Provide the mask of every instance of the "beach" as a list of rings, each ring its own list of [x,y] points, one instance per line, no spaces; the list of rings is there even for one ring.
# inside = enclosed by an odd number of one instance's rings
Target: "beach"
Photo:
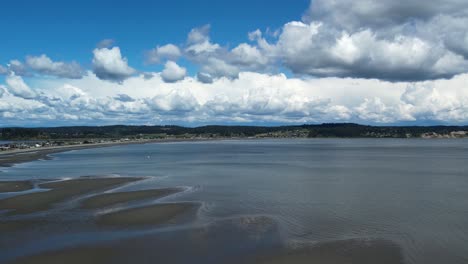
[[[155,139],[130,141],[112,142],[68,145],[60,146],[44,147],[24,149],[19,149],[4,151],[0,151],[0,167],[9,167],[15,164],[38,160],[45,160],[50,159],[49,155],[68,151],[77,150],[108,147],[140,144],[159,143],[184,142],[198,142],[203,141],[226,140],[222,138],[215,139],[203,138],[184,138],[178,139],[171,138],[167,139]]]
[[[37,160],[42,159],[49,159],[48,155],[63,152],[75,150],[95,148],[108,147],[123,145],[136,144],[141,144],[161,142],[179,141],[171,139],[172,140],[153,140],[131,141],[117,142],[95,143],[91,144],[71,145],[57,146],[49,147],[45,147],[26,149],[20,149],[5,151],[0,152],[0,167],[9,167],[15,164]]]

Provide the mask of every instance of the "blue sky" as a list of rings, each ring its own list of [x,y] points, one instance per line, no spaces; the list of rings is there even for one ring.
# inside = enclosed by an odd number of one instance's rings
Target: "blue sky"
[[[156,44],[185,42],[186,36],[192,28],[208,24],[212,26],[211,38],[216,42],[234,46],[246,40],[248,32],[258,29],[266,30],[268,28],[275,30],[281,28],[284,23],[300,17],[309,4],[309,0],[298,0],[287,3],[279,1],[256,0],[244,1],[210,1],[206,0],[194,1],[187,0],[159,1],[136,0],[132,1],[30,1],[20,0],[3,3],[0,23],[4,26],[1,33],[9,39],[1,44],[0,61],[7,62],[12,59],[21,58],[28,54],[46,54],[58,60],[75,60],[85,65],[90,63],[92,56],[91,51],[101,39],[113,39],[121,48],[130,62],[137,66],[148,67],[143,62],[143,51],[153,48]]]
[[[181,124],[191,126],[202,124],[249,124],[254,125],[344,122],[384,125],[468,124],[468,3],[464,0],[436,0],[422,4],[420,0],[395,1],[391,0],[237,1],[88,1],[18,1],[2,3],[2,40],[0,44],[0,126],[36,126],[122,124]]]

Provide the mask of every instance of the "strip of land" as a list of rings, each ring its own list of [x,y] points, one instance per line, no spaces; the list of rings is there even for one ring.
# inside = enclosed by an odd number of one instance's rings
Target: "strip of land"
[[[108,147],[124,145],[156,143],[185,142],[186,141],[205,141],[211,139],[153,139],[151,140],[125,141],[119,142],[110,142],[100,143],[86,144],[70,145],[58,146],[46,147],[23,149],[19,149],[4,151],[0,151],[0,167],[10,167],[16,164],[42,159],[46,160],[50,159],[49,155],[52,154],[75,150]]]
[[[87,144],[73,145],[57,146],[36,148],[24,149],[18,149],[0,152],[0,167],[9,167],[15,164],[32,161],[40,159],[49,159],[48,155],[67,151],[85,149],[95,148],[116,146],[120,145],[137,144],[141,144],[157,142],[164,142],[160,140],[144,140],[142,141],[135,141],[113,142]]]
[[[32,182],[30,181],[4,181],[0,182],[0,193],[11,192],[17,192],[29,190],[33,188],[34,186]]]
[[[96,223],[100,226],[104,226],[124,228],[129,227],[137,227],[162,224],[174,219],[198,208],[198,203],[180,202],[178,203],[171,203],[159,204],[123,210],[102,215],[96,219]]]
[[[81,207],[85,209],[98,209],[118,204],[147,199],[156,199],[161,198],[184,190],[180,188],[165,188],[163,189],[155,189],[136,191],[123,192],[107,193],[94,196],[89,198],[85,200],[81,203]]]
[[[141,180],[141,178],[127,177],[117,177],[115,178],[81,178],[69,180],[43,183],[39,184],[39,188],[52,189],[48,191],[31,193],[15,196],[4,199],[0,199],[0,210],[11,210],[7,213],[10,215],[15,214],[23,214],[32,213],[49,209],[55,204],[64,201],[73,197],[91,192],[104,190],[134,181]]]

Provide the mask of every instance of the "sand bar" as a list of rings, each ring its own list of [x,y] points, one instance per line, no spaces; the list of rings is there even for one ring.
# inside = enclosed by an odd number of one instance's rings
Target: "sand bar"
[[[123,192],[109,193],[102,194],[91,197],[87,199],[82,202],[81,207],[85,209],[97,209],[118,204],[147,199],[154,198],[154,199],[161,198],[184,190],[180,188],[165,188],[163,189],[155,189],[136,191]]]
[[[0,181],[0,193],[11,192],[17,192],[29,190],[33,188],[34,186],[32,182],[30,181]]]
[[[134,181],[141,180],[141,178],[121,177],[117,178],[79,178],[70,180],[44,183],[40,184],[39,187],[52,190],[43,192],[39,192],[24,194],[0,200],[0,210],[14,210],[7,213],[10,214],[20,214],[31,213],[48,209],[54,204],[79,195],[95,191],[104,190]]]
[[[182,202],[180,203],[172,203],[158,204],[142,207],[128,209],[106,214],[100,216],[96,219],[96,223],[100,226],[123,227],[136,227],[143,226],[164,224],[195,209],[199,206],[197,203]]]

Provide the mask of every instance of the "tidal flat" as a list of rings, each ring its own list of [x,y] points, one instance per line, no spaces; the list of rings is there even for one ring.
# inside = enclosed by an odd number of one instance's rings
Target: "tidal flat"
[[[90,192],[103,190],[130,182],[140,180],[137,178],[119,177],[121,178],[83,178],[68,180],[62,180],[42,183],[38,185],[42,189],[46,189],[46,191],[34,192],[11,197],[4,199],[0,199],[0,210],[9,210],[7,214],[24,214],[42,211],[49,209],[55,204],[78,195],[82,195]]]
[[[162,260],[166,263],[245,263],[250,264],[258,263],[265,264],[288,263],[296,264],[311,263],[335,264],[340,263],[373,264],[377,263],[388,264],[399,264],[404,263],[401,248],[393,242],[375,239],[351,239],[312,243],[287,244],[278,242],[281,236],[277,223],[271,218],[264,216],[245,216],[216,221],[210,224],[191,228],[158,233],[149,232],[142,235],[124,239],[113,240],[107,242],[78,245],[57,250],[53,250],[18,258],[11,263],[17,264],[34,263],[119,263],[152,263],[156,260]],[[233,245],[237,246],[226,251],[226,245]]]
[[[1,182],[0,183],[0,193],[13,192],[18,192],[32,189],[34,185],[33,184],[31,181],[3,181]]]
[[[467,140],[365,139],[317,139],[313,140],[264,140],[193,142],[118,146],[106,148],[79,150],[54,154],[50,160],[30,162],[2,169],[0,179],[10,185],[0,197],[0,263],[153,263],[157,260],[164,263],[299,263],[352,264],[357,263],[412,264],[467,263],[468,219],[466,190],[468,186],[466,155],[468,148]],[[25,188],[17,186],[12,181],[25,183]],[[81,175],[97,175],[88,178]]]

